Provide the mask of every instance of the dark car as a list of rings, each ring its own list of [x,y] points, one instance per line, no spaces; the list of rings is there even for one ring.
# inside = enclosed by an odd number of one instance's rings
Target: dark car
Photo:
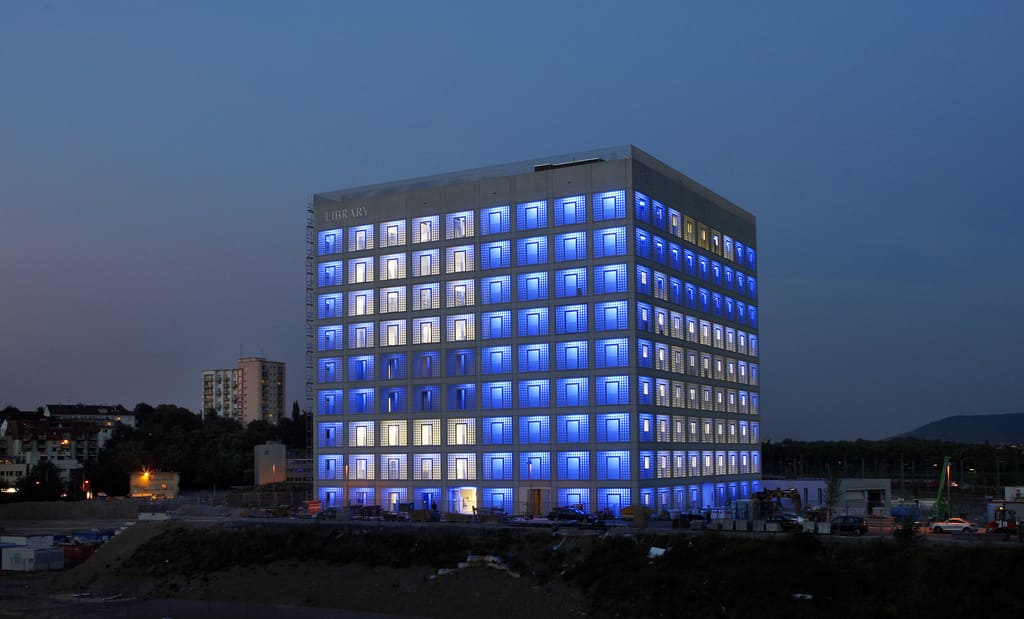
[[[597,517],[593,515],[587,514],[578,508],[572,507],[555,507],[548,515],[548,520],[555,522],[568,522],[580,525],[590,525],[597,524],[599,521]]]
[[[868,533],[868,524],[864,518],[856,516],[839,516],[831,519],[831,529],[832,533],[849,533],[858,536]]]
[[[803,529],[804,517],[798,514],[791,512],[784,512],[778,514],[775,516],[768,519],[768,522],[778,523],[783,531],[795,531]]]

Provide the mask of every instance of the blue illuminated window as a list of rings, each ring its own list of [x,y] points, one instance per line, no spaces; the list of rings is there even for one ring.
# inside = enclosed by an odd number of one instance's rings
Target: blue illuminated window
[[[589,415],[560,415],[557,419],[557,443],[585,443],[589,442]]]
[[[652,321],[651,317],[652,313],[651,306],[646,303],[636,303],[637,311],[637,329],[641,331],[651,331]]]
[[[525,480],[551,480],[550,461],[550,454],[546,452],[520,452],[520,479]]]
[[[405,354],[389,354],[385,355],[381,355],[379,359],[381,378],[385,380],[402,379],[407,378],[407,373],[406,358]],[[360,357],[356,359],[361,359],[364,357]],[[358,381],[363,379],[354,379]]]
[[[529,308],[527,309],[518,310],[517,316],[518,328],[517,332],[519,336],[539,336],[548,335],[548,308]]]
[[[752,327],[757,328],[757,310],[756,306],[752,305],[748,305],[747,308],[748,320],[748,324]]]
[[[657,236],[653,236],[653,254],[654,260],[662,264],[667,264],[666,245],[664,240]]]
[[[683,255],[684,272],[688,275],[693,276],[697,276],[697,256],[692,250],[684,250]]]
[[[340,326],[326,326],[317,328],[317,333],[318,351],[323,351],[340,350],[343,346],[343,341],[344,327]]]
[[[634,192],[634,218],[639,221],[649,223],[650,219],[650,203],[649,199],[646,195],[639,192]]]
[[[318,408],[319,414],[326,415],[337,415],[342,413],[342,408],[343,390],[320,390],[318,393]]]
[[[625,228],[607,228],[594,230],[594,253],[595,257],[606,257],[620,255],[625,255],[627,251],[626,242],[626,232]]]
[[[745,245],[737,240],[735,243],[735,262],[740,265],[745,264]]]
[[[556,226],[586,223],[586,200],[584,195],[557,199],[554,201],[555,221]]]
[[[340,318],[343,314],[343,302],[344,296],[341,292],[336,294],[318,295],[318,319]]]
[[[711,263],[711,281],[713,284],[721,286],[722,284],[722,266],[719,262],[712,260]]]
[[[511,481],[513,470],[512,452],[504,452],[500,453],[482,453],[483,475],[483,480],[498,480]]]
[[[531,372],[547,372],[549,369],[549,348],[547,343],[538,343],[536,344],[523,344],[518,346],[519,365],[518,369],[520,373]]]
[[[735,320],[735,304],[734,300],[730,297],[726,296],[724,299],[725,317],[729,320]]]
[[[512,433],[513,425],[511,417],[484,417],[481,422],[482,434],[482,443],[486,445],[508,444],[512,444]]]
[[[588,331],[588,318],[587,314],[588,306],[584,304],[561,306],[556,308],[556,334],[579,333],[584,333]]]
[[[470,376],[476,374],[475,365],[475,353],[474,349],[455,349],[447,351],[447,372],[449,376]]]
[[[506,311],[486,312],[481,314],[481,326],[483,335],[483,339],[495,339],[512,337],[512,319],[510,311]]]
[[[512,387],[510,381],[502,381],[500,382],[488,382],[481,385],[483,408],[488,409],[512,408]]]
[[[704,256],[698,256],[698,277],[706,282],[710,279],[709,272],[709,259]]]
[[[626,205],[625,192],[620,190],[593,194],[592,199],[592,207],[595,221],[602,221],[626,218]]]
[[[605,331],[620,330],[628,328],[628,315],[625,301],[608,302],[595,304],[595,325],[597,331]]]
[[[559,379],[556,382],[556,397],[558,406],[575,407],[584,407],[589,405],[589,384],[586,377],[577,378]]]
[[[628,451],[597,451],[598,467],[598,480],[630,480],[630,455]]]
[[[653,223],[657,228],[665,229],[665,208],[663,204],[655,200],[653,204],[652,212],[653,216]]]
[[[447,386],[448,396],[448,410],[473,410],[476,408],[475,397],[475,385],[470,382],[465,384],[455,384]]]
[[[736,321],[740,323],[747,323],[747,316],[746,314],[747,306],[744,302],[736,301]]]
[[[650,295],[651,291],[651,271],[647,267],[637,266],[636,270],[637,292]]]
[[[517,266],[543,264],[548,262],[547,237],[540,236],[517,239]]]
[[[734,290],[734,271],[731,267],[725,266],[723,269],[723,284],[726,289],[730,290]]]
[[[695,309],[697,308],[697,287],[687,282],[684,287],[685,289],[685,304],[688,308]]]
[[[402,387],[388,387],[380,390],[380,413],[393,413],[404,412],[406,403],[405,394],[405,389]]]
[[[683,297],[682,293],[683,287],[682,282],[677,278],[673,277],[670,278],[669,291],[669,298],[674,304],[681,305],[683,304]]]
[[[595,290],[596,294],[605,294],[622,293],[627,292],[628,284],[626,273],[626,265],[621,264],[619,265],[603,265],[595,267]]]
[[[482,304],[490,304],[509,303],[511,300],[511,280],[509,276],[501,276],[497,277],[485,277],[480,279],[480,289]]]
[[[587,258],[586,241],[586,236],[584,232],[576,232],[572,233],[560,234],[555,236],[555,262],[582,260]]]
[[[698,288],[698,302],[700,310],[706,313],[710,313],[710,291],[704,288]]]
[[[519,301],[534,300],[542,300],[548,298],[548,275],[545,271],[535,273],[526,273],[517,275],[517,297]]]
[[[629,404],[629,381],[627,376],[600,376],[596,378],[596,392],[598,405],[604,405]]]
[[[596,353],[596,368],[628,367],[629,363],[629,348],[627,339],[623,338],[616,338],[612,339],[606,339],[596,340],[594,344]]]
[[[519,382],[519,393],[518,404],[520,408],[541,408],[550,406],[550,386],[548,380],[525,380]]]
[[[748,275],[747,280],[747,292],[748,296],[752,299],[756,299],[757,293],[756,281],[754,277]]]
[[[511,257],[510,242],[506,240],[486,243],[482,243],[480,247],[480,254],[481,270],[504,268],[508,268],[511,264]]]
[[[629,442],[629,416],[625,413],[607,413],[596,415],[596,429],[598,442]]]
[[[374,412],[374,389],[352,389],[349,394],[349,413],[370,413]]]
[[[417,387],[414,394],[413,405],[415,411],[420,412],[428,412],[440,409],[440,388],[436,386],[423,386]]]
[[[717,293],[712,293],[711,298],[712,313],[716,316],[723,316],[723,298],[721,294]]]
[[[669,264],[674,270],[681,271],[683,270],[682,261],[683,251],[680,246],[674,243],[669,243]]]
[[[637,363],[638,367],[647,368],[653,367],[653,354],[652,345],[650,341],[643,339],[637,339]]]
[[[498,346],[494,347],[486,347],[482,348],[481,353],[482,369],[484,374],[508,374],[512,372],[512,355],[510,346]]]
[[[583,268],[578,268],[574,269],[569,269],[559,270],[555,272],[555,293],[558,298],[582,296],[587,294],[587,270]]]
[[[589,452],[583,451],[576,451],[574,452],[560,452],[557,454],[558,462],[558,478],[562,480],[589,480],[590,456]]]
[[[639,453],[640,463],[640,479],[655,479],[654,453],[650,451],[642,451]],[[646,505],[651,505],[653,496],[653,490],[649,489],[642,489],[642,502]]]
[[[534,201],[536,202],[522,203],[517,205],[517,230],[521,231],[526,230],[544,228],[548,227],[547,212],[547,201]]]
[[[413,359],[413,377],[422,378],[436,377],[440,375],[440,355],[436,352],[423,352],[419,353],[415,353]]]
[[[654,400],[653,393],[654,390],[653,385],[653,380],[646,377],[638,377],[638,402],[641,404],[652,404]]]
[[[335,229],[319,231],[317,239],[319,257],[320,256],[333,254],[342,252],[342,241],[344,237],[344,229]]]
[[[635,251],[636,255],[642,257],[650,259],[650,235],[645,231],[638,228],[635,234],[636,241],[635,246]]]
[[[550,443],[550,418],[546,416],[521,416],[519,420],[519,442],[525,444]]]
[[[496,206],[487,208],[480,210],[481,224],[481,235],[487,235],[510,232],[510,210],[508,206]]]
[[[755,250],[748,246],[746,249],[746,262],[747,268],[751,269],[752,271],[756,271],[756,265]]]
[[[330,287],[343,284],[344,274],[343,261],[334,261],[332,262],[325,262],[317,264],[318,287]]]
[[[588,366],[588,341],[572,341],[570,342],[562,342],[556,343],[556,369],[561,370],[569,370],[586,369]]]

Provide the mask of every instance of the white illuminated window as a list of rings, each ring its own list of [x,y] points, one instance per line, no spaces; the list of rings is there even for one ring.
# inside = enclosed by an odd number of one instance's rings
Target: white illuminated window
[[[398,446],[400,441],[400,430],[399,426],[395,425],[388,426],[388,446]]]
[[[420,427],[421,441],[421,445],[429,445],[433,444],[432,429],[432,424],[425,424]]]
[[[389,246],[397,245],[399,241],[399,227],[396,225],[389,225],[386,230],[387,241]]]
[[[432,479],[433,475],[433,462],[430,458],[425,458],[421,460],[421,478],[427,480]]]
[[[367,234],[365,230],[357,230],[355,233],[355,250],[365,250],[367,243]]]
[[[454,253],[454,272],[462,272],[466,271],[467,262],[466,261],[466,250],[456,250]]]
[[[420,324],[420,338],[422,343],[428,343],[432,341],[432,324],[428,322],[425,322]]]
[[[432,256],[429,254],[420,254],[420,275],[427,275],[432,273],[431,267],[432,269],[431,260]]]
[[[456,479],[463,480],[468,478],[468,458],[456,458]]]
[[[399,311],[399,293],[396,291],[392,291],[387,293],[387,304],[388,312],[394,312]]]
[[[357,426],[356,429],[356,446],[366,446],[367,434],[367,428],[363,426]]]
[[[355,283],[364,283],[366,280],[367,266],[365,262],[360,262],[355,264]]]
[[[365,327],[357,327],[355,331],[355,347],[360,348],[366,347],[367,343],[367,331]]]
[[[355,315],[365,315],[367,310],[367,306],[366,302],[367,298],[365,294],[360,294],[355,296]]]
[[[466,340],[467,334],[467,323],[466,319],[457,319],[454,321],[455,333],[454,337],[455,341],[462,341]]]
[[[457,216],[453,218],[454,231],[453,234],[455,238],[464,238],[467,234],[467,220],[465,216]]]
[[[420,230],[420,241],[425,242],[431,240],[431,221],[421,221],[419,226]]]
[[[421,309],[428,309],[432,307],[432,290],[429,288],[424,288],[420,290],[420,301]]]
[[[466,306],[466,285],[460,284],[453,286],[454,300],[454,305],[459,306]]]
[[[455,444],[459,445],[463,445],[467,444],[467,431],[468,427],[466,423],[457,423],[455,427],[456,429]]]
[[[399,260],[396,258],[388,258],[386,264],[386,271],[388,279],[394,279],[399,277]]]

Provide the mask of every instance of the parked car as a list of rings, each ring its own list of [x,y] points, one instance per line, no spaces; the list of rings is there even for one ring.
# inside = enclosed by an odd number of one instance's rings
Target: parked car
[[[977,526],[967,520],[960,518],[949,518],[945,520],[930,523],[929,527],[933,533],[954,532],[972,533],[978,530]]]
[[[588,514],[575,507],[556,507],[547,515],[548,519],[554,522],[569,522],[580,525],[593,525],[599,522],[598,518],[594,515]]]
[[[774,522],[779,524],[783,530],[799,530],[803,528],[804,517],[794,512],[782,512],[768,519],[768,522]]]
[[[857,516],[839,516],[831,519],[831,533],[849,533],[858,536],[868,533],[868,526],[867,522],[864,518]]]

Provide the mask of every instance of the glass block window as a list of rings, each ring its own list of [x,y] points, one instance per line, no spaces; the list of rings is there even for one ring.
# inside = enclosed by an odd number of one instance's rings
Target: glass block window
[[[618,219],[622,219],[626,217],[626,204],[625,191],[619,190],[593,194],[592,199],[592,211],[594,215],[594,221],[602,221]]]
[[[476,339],[476,317],[472,314],[464,314],[462,315],[454,315],[446,317],[446,342],[452,342],[472,341]]]
[[[476,303],[476,289],[474,280],[468,279],[466,280],[456,280],[450,281],[445,283],[446,293],[446,308],[474,306]]]
[[[385,222],[378,224],[378,229],[379,247],[384,248],[406,245],[406,224],[405,220],[397,220],[395,221]]]
[[[590,503],[591,497],[590,488],[558,488],[558,504],[563,505],[576,506],[586,512],[591,512]]]
[[[630,452],[623,450],[616,451],[598,451],[596,455],[597,459],[597,479],[602,481],[607,480],[628,480],[631,478],[630,471]]]
[[[437,215],[432,215],[428,217],[417,217],[412,220],[412,243],[427,243],[441,239],[441,229],[440,220]]]
[[[629,404],[629,381],[627,376],[599,376],[595,378],[596,384],[597,405],[604,405]]]
[[[391,321],[381,321],[379,325],[379,340],[378,345],[382,347],[395,346],[402,346],[407,345],[406,320],[395,320]]]
[[[447,445],[451,446],[468,445],[473,445],[477,444],[476,428],[476,419],[467,417],[468,418],[450,418],[447,423]]]
[[[514,509],[513,490],[510,486],[505,488],[484,488],[481,490],[482,502],[483,507],[502,510],[506,513],[510,513]]]
[[[385,313],[404,312],[407,310],[406,297],[406,289],[405,285],[400,287],[382,288],[379,292],[379,305],[380,313]]]
[[[349,441],[348,443],[350,447],[372,447],[376,445],[375,436],[375,423],[372,421],[362,421],[360,422],[353,422],[349,423]],[[352,476],[351,470],[349,475]]]
[[[560,415],[557,419],[557,442],[562,444],[571,443],[589,443],[590,416],[586,415]]]
[[[408,458],[406,454],[381,454],[379,459],[380,473],[380,480],[395,481],[408,479]]]
[[[351,227],[348,232],[348,252],[354,252],[374,249],[374,235],[373,224]]]
[[[574,305],[560,306],[555,308],[556,330],[556,334],[584,333],[588,332],[588,305],[584,304],[576,304]]]
[[[590,452],[586,451],[572,451],[570,452],[558,452],[557,457],[558,479],[563,480],[588,480],[590,477]]]
[[[559,262],[583,260],[587,258],[587,251],[586,244],[587,236],[583,231],[579,232],[560,234],[555,236],[555,261]]]
[[[598,229],[594,231],[594,256],[600,258],[627,254],[627,239],[626,230],[623,226],[619,228],[612,228]]]
[[[556,226],[578,224],[586,223],[586,197],[582,195],[556,199],[554,202],[554,217]]]
[[[587,294],[587,269],[583,268],[577,268],[575,269],[567,269],[555,271],[555,293],[558,298],[583,296]]]
[[[338,228],[339,229],[322,230],[317,233],[317,256],[329,255],[343,252],[344,229]]]
[[[317,396],[318,414],[323,415],[340,415],[343,411],[343,390],[330,389],[328,390],[319,390]]]
[[[512,316],[511,311],[503,310],[504,311],[487,312],[481,313],[481,325],[482,339],[492,339],[509,338],[512,334]]]
[[[468,480],[477,480],[477,458],[475,453],[449,453],[447,459],[447,478],[449,481]]]
[[[511,245],[509,241],[505,240],[486,243],[482,243],[480,247],[480,261],[482,270],[486,270],[503,268],[507,268],[511,266]]]
[[[523,344],[518,346],[518,370],[520,373],[531,372],[545,372],[549,370],[549,352],[547,343],[537,343],[533,344]]]
[[[441,423],[440,419],[414,419],[412,422],[412,442],[413,446],[440,446],[441,442]]]
[[[341,293],[334,293],[332,294],[318,295],[318,318],[322,320],[325,319],[338,318],[342,317],[342,309],[344,301],[344,295]]]
[[[481,348],[481,365],[483,374],[510,374],[512,371],[512,359],[511,346],[494,346]]]
[[[629,347],[627,338],[614,338],[612,339],[603,339],[595,340],[594,344],[595,348],[596,368],[629,367]]]
[[[629,443],[629,415],[626,413],[602,413],[597,416],[597,442],[602,443]]]
[[[373,322],[367,323],[354,323],[349,325],[349,348],[372,348],[375,344],[375,326]]]
[[[599,303],[595,304],[594,317],[596,331],[624,330],[628,328],[628,314],[625,300]]]
[[[640,192],[634,192],[634,219],[640,222],[649,223],[651,215],[650,200],[646,195]]]
[[[322,262],[317,264],[317,283],[318,287],[331,287],[343,284],[344,268],[342,261],[333,261],[331,262]]]
[[[618,294],[627,292],[628,288],[628,281],[626,267],[625,263],[616,265],[602,265],[594,267],[594,277],[595,281],[594,286],[596,294]]]
[[[519,382],[518,387],[518,406],[521,408],[545,408],[551,406],[550,397],[550,385],[548,380],[524,380]]]
[[[481,422],[482,444],[487,445],[508,445],[512,444],[512,435],[513,423],[511,417],[484,417]]]
[[[317,443],[319,448],[336,448],[344,446],[344,424],[341,422],[322,422],[317,424]]]
[[[486,382],[481,384],[481,395],[483,408],[488,409],[512,408],[512,385],[511,381],[498,381],[496,382]]]
[[[598,502],[597,509],[600,511],[608,510],[618,517],[621,513],[621,509],[632,504],[631,490],[628,488],[600,488],[597,490],[598,496]]]
[[[573,407],[584,407],[589,405],[589,386],[588,379],[584,377],[577,378],[556,379],[556,397],[558,406]]]
[[[475,236],[474,213],[471,211],[463,211],[465,212],[451,213],[446,215],[445,226],[445,239],[451,239],[467,238]]]
[[[519,231],[546,228],[548,227],[548,206],[546,201],[534,201],[536,202],[522,203],[517,205],[516,210],[517,219],[516,228]]]
[[[539,308],[531,308],[518,310],[517,315],[517,332],[519,336],[543,336],[549,334],[549,310],[545,307]]]
[[[541,236],[537,237],[520,238],[516,242],[517,252],[516,265],[521,266],[544,264],[548,263],[548,252],[547,237]]]
[[[578,341],[560,342],[555,344],[556,358],[556,369],[561,370],[575,370],[586,369],[589,367],[588,360],[589,359],[588,350],[589,344],[587,340]]]
[[[490,480],[511,481],[514,470],[512,452],[485,452],[482,454],[483,468],[483,480]],[[509,492],[509,497],[511,497],[511,492]]]
[[[437,276],[440,272],[440,254],[438,249],[430,249],[412,252],[412,273],[414,277]]]
[[[485,208],[480,210],[480,226],[482,235],[488,235],[506,233],[510,231],[510,210],[508,205],[503,206],[496,206]]]
[[[520,480],[551,480],[551,461],[550,452],[520,452],[520,458],[519,469]]]
[[[473,245],[465,245],[461,246],[449,247],[445,249],[446,263],[445,272],[449,274],[469,272],[475,270],[475,249]]]
[[[451,384],[447,386],[448,404],[449,411],[476,410],[476,386],[472,383],[465,383],[463,384]]]
[[[510,303],[512,293],[511,278],[508,276],[500,276],[496,277],[486,277],[480,279],[480,294],[482,304],[491,304]]]
[[[379,257],[379,272],[380,280],[385,281],[390,280],[403,279],[407,276],[406,269],[406,253],[383,255]]]
[[[547,299],[549,294],[548,287],[548,272],[535,272],[533,273],[525,273],[517,275],[517,298],[519,301],[542,300]]]

